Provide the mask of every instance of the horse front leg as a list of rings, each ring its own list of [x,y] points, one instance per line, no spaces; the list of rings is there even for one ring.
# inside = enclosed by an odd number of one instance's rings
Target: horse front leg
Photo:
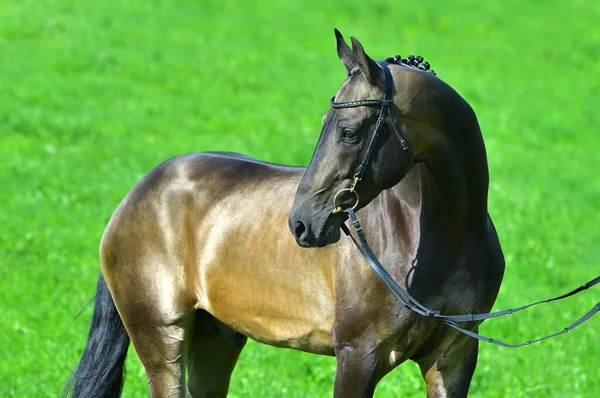
[[[451,345],[444,350],[440,352],[434,357],[427,358],[418,362],[424,379],[427,385],[427,398],[446,398],[450,397],[457,398],[467,397],[472,377],[475,370],[478,356],[478,340],[465,336],[459,336]]]
[[[379,349],[371,344],[362,343],[357,345],[349,344],[344,344],[336,348],[336,359],[337,363],[334,388],[334,398],[353,398],[372,397],[374,393],[376,385],[382,376],[379,375],[381,367],[379,357]]]
[[[396,366],[403,361],[399,357],[391,360],[391,352],[397,348],[396,339],[404,333],[404,329],[412,323],[405,320],[400,322],[398,317],[399,309],[380,305],[383,295],[377,295],[383,290],[371,287],[365,288],[359,277],[353,279],[361,282],[355,285],[344,283],[339,284],[335,317],[332,329],[332,340],[337,363],[334,387],[334,398],[353,398],[372,397],[379,381]],[[360,291],[362,285],[363,290],[373,292],[375,297],[357,296],[355,292]],[[385,288],[382,281],[374,280],[380,284]]]

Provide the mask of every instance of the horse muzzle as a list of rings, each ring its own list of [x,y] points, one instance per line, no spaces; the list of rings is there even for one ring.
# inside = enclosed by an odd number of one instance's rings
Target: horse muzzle
[[[299,246],[304,247],[322,247],[339,241],[341,235],[340,230],[341,225],[347,217],[346,213],[333,214],[330,209],[320,212],[320,214],[309,214],[298,209],[294,209],[290,214],[288,222],[290,230],[295,238]]]

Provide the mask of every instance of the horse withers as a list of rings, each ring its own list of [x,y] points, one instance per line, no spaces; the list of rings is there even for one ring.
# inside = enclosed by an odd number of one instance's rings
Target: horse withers
[[[504,270],[502,251],[487,209],[488,175],[486,153],[474,110],[450,87],[424,69],[389,59],[379,64],[368,57],[360,43],[353,37],[351,49],[336,30],[338,56],[349,72],[323,119],[322,133],[308,168],[281,166],[230,153],[203,153],[179,156],[164,162],[142,179],[121,202],[108,224],[100,246],[101,270],[89,339],[70,388],[74,397],[118,396],[122,388],[124,361],[130,340],[145,369],[152,397],[226,396],[232,371],[248,337],[266,344],[337,357],[334,397],[372,397],[379,379],[404,361],[413,360],[420,366],[430,397],[466,396],[476,364],[478,343],[432,318],[423,318],[405,308],[366,264],[350,240],[340,238],[340,228],[347,218],[346,208],[354,207],[360,214],[369,242],[394,279],[426,306],[449,313],[489,312],[496,298]],[[462,325],[477,332],[478,321]]]

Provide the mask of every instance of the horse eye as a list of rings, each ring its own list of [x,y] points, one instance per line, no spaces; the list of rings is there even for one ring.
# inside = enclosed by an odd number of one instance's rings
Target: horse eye
[[[342,139],[344,139],[346,141],[353,141],[357,139],[358,135],[357,131],[353,129],[348,128],[344,128],[342,131]]]

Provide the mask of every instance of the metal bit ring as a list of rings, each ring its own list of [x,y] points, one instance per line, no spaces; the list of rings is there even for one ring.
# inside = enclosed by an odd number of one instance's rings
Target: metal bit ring
[[[337,206],[336,202],[340,194],[347,191],[347,192],[354,193],[355,197],[356,197],[356,201],[352,207],[351,205],[351,210],[355,210],[359,203],[359,195],[357,191],[356,191],[353,186],[352,188],[344,188],[337,192],[333,199],[333,204],[334,208],[332,212],[332,214],[337,214],[345,211],[347,210],[341,207],[342,206]]]

